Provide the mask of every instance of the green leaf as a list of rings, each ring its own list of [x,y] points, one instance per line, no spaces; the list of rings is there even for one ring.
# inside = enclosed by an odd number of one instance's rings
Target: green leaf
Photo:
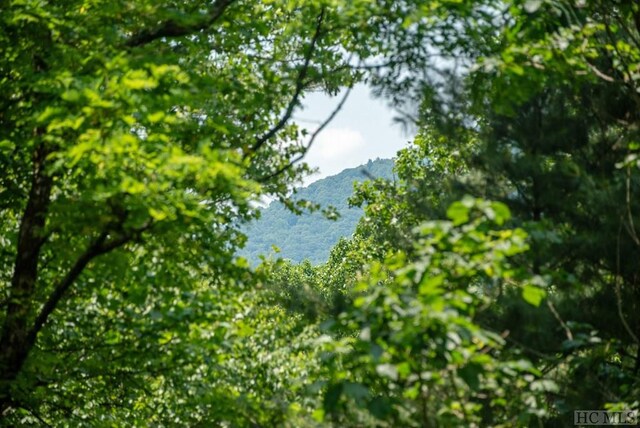
[[[12,141],[8,140],[5,139],[5,140],[0,141],[0,152],[7,152],[7,153],[12,151],[15,149],[15,145]]]
[[[434,275],[436,276],[430,276],[428,271],[423,277],[419,285],[419,293],[422,295],[427,295],[438,294],[441,288],[440,287],[443,283],[445,278],[444,274]]]
[[[480,387],[480,376],[484,370],[481,365],[471,363],[458,370],[458,374],[472,390],[478,390]]]
[[[345,382],[343,388],[344,394],[349,396],[357,400],[361,400],[367,398],[369,395],[369,391],[366,387],[359,383],[349,382]]]
[[[336,409],[341,396],[343,391],[343,386],[342,382],[337,384],[334,384],[329,387],[326,392],[324,396],[323,405],[325,412],[332,413]]]
[[[321,423],[324,421],[325,415],[325,410],[323,409],[315,409],[312,414],[312,418],[316,421]]]
[[[461,202],[457,201],[450,205],[447,211],[447,217],[453,221],[454,225],[460,225],[469,221],[469,213],[470,209]]]
[[[148,119],[150,123],[157,123],[163,120],[165,116],[165,113],[162,111],[158,111],[148,115],[147,118]]]
[[[509,208],[504,203],[498,202],[492,202],[491,207],[495,215],[494,220],[498,225],[502,225],[511,218],[511,214]]]
[[[538,307],[543,299],[544,299],[546,295],[546,291],[543,289],[534,285],[529,284],[525,284],[522,289],[522,296],[526,302],[536,307]]]

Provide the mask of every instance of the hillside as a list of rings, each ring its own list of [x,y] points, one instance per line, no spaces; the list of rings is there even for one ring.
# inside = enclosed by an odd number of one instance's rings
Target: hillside
[[[258,262],[260,254],[272,253],[272,244],[281,250],[280,256],[298,262],[307,259],[314,263],[321,263],[327,260],[331,248],[341,237],[351,235],[355,229],[356,225],[362,214],[362,209],[348,206],[348,198],[352,195],[354,182],[360,182],[368,179],[363,170],[373,177],[392,178],[393,161],[389,159],[378,159],[361,166],[344,170],[338,174],[316,181],[308,186],[296,190],[296,198],[318,203],[323,207],[334,206],[340,215],[338,220],[328,220],[319,212],[296,215],[288,210],[278,201],[274,201],[266,208],[262,210],[260,219],[248,225],[245,230],[249,239],[241,255],[248,258],[251,262]]]

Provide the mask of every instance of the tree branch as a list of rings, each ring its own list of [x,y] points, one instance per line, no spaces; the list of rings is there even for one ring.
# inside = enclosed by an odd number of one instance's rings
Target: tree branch
[[[559,323],[563,329],[566,335],[568,341],[569,340],[573,340],[573,335],[570,329],[567,324],[563,320],[553,304],[548,298],[546,302],[550,311],[554,317]]]
[[[329,116],[313,133],[306,147],[303,152],[286,165],[272,173],[257,180],[260,184],[266,182],[290,169],[296,163],[303,159],[319,134],[328,126],[342,108],[347,100],[353,88],[353,82],[349,87],[339,103]]]
[[[168,37],[179,37],[193,34],[211,27],[222,15],[228,6],[232,4],[235,0],[216,0],[211,7],[206,15],[201,19],[193,23],[180,23],[170,19],[154,29],[142,31],[134,35],[125,42],[125,47],[136,47],[148,44],[158,39]]]
[[[639,346],[638,351],[640,356],[640,341],[627,321],[623,311],[623,302],[620,282],[623,281],[621,273],[621,256],[620,252],[621,248],[620,243],[623,224],[626,226],[623,216],[621,217],[616,242],[616,274],[613,280],[614,282],[614,290],[616,298],[616,302],[618,315],[621,322],[626,331],[636,344]]]
[[[294,94],[287,107],[283,115],[277,123],[268,131],[262,136],[258,138],[247,155],[255,152],[270,139],[276,135],[287,123],[291,117],[305,86],[304,82],[307,76],[308,70],[318,41],[321,35],[321,28],[323,24],[325,11],[323,7],[318,17],[315,31],[305,55],[303,64],[297,75]]]
[[[142,226],[110,240],[107,240],[109,231],[103,231],[98,237],[85,251],[77,260],[64,278],[57,284],[38,314],[28,336],[28,344],[33,345],[38,334],[46,322],[49,316],[57,306],[62,297],[92,260],[101,255],[108,253],[129,242],[151,227],[152,223],[150,221]]]

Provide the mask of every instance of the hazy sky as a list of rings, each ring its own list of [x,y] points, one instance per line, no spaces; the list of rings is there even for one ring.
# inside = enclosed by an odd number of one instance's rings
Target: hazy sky
[[[327,176],[336,174],[346,168],[354,167],[365,163],[370,159],[394,157],[397,151],[403,147],[411,140],[411,136],[404,132],[401,126],[393,123],[394,112],[385,105],[384,101],[371,97],[369,89],[362,84],[354,88],[342,109],[330,124],[319,134],[305,159],[312,167],[318,167],[320,172],[304,180],[306,184]],[[333,98],[318,93],[307,96],[303,101],[304,109],[297,112],[294,116],[295,121],[312,132],[319,124],[326,119],[340,102],[342,94]]]

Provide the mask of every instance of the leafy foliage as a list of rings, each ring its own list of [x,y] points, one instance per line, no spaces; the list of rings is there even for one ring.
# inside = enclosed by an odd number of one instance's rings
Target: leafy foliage
[[[555,390],[554,381],[548,380],[525,359],[518,359],[503,351],[504,339],[499,335],[480,326],[475,321],[478,312],[486,309],[492,297],[505,281],[526,291],[532,289],[531,279],[509,266],[506,259],[527,249],[524,231],[495,228],[508,219],[509,211],[504,205],[468,199],[449,208],[450,221],[428,222],[418,228],[416,243],[417,260],[407,264],[406,254],[399,252],[371,266],[369,275],[355,286],[356,297],[352,309],[342,314],[336,321],[340,328],[355,333],[330,343],[323,358],[330,382],[325,396],[324,409],[336,425],[351,425],[354,407],[367,409],[375,420],[362,419],[361,424],[385,426],[474,426],[527,424],[532,417],[545,416],[544,392]]]
[[[575,409],[639,410],[640,404],[640,251],[638,202],[640,6],[634,2],[601,0],[415,1],[117,1],[73,0],[60,4],[37,0],[4,0],[0,17],[0,216],[0,413],[6,426],[184,425],[257,426],[566,426]],[[340,239],[322,265],[268,259],[255,269],[235,253],[246,243],[240,227],[257,216],[260,198],[274,198],[295,211],[309,204],[287,196],[308,168],[300,161],[314,138],[289,122],[303,94],[314,89],[332,94],[365,80],[419,130],[414,143],[395,158],[396,181],[378,179],[358,185],[351,202],[365,211],[353,237]]]
[[[410,33],[371,19],[389,7],[347,2],[256,2],[227,0],[182,2],[76,0],[63,3],[9,0],[2,3],[0,39],[0,148],[1,271],[0,410],[9,422],[99,420],[106,414],[122,421],[120,410],[142,400],[159,400],[165,388],[147,388],[152,375],[186,365],[188,352],[165,350],[173,336],[191,337],[191,327],[208,322],[207,298],[199,309],[192,307],[194,296],[209,288],[254,285],[247,266],[234,255],[244,239],[237,226],[256,216],[255,202],[266,196],[284,198],[308,167],[299,163],[307,148],[300,129],[288,122],[305,92],[321,89],[332,94],[365,78],[360,64],[387,54]],[[187,382],[174,382],[172,386],[185,385],[171,403],[182,416],[163,413],[173,423],[191,423],[189,408],[201,404]],[[353,33],[366,22],[371,31]],[[192,412],[193,418],[201,420],[207,412]],[[179,318],[185,310],[191,322]]]

